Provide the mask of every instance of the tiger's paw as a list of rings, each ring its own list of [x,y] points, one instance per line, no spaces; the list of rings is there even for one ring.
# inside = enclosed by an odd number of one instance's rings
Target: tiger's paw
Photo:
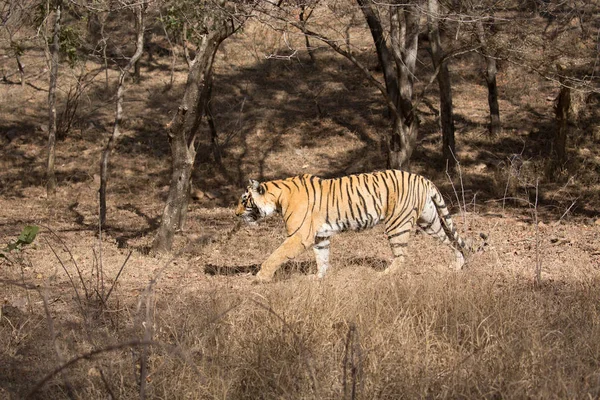
[[[315,273],[317,274],[311,274],[307,276],[308,280],[313,281],[322,281],[323,277],[323,275],[321,274]]]
[[[272,281],[272,276],[270,276],[267,274],[265,274],[261,269],[256,275],[252,283],[255,284],[267,283]]]

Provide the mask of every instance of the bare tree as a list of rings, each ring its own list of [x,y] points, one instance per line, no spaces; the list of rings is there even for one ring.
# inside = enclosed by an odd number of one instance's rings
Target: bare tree
[[[552,144],[551,159],[552,166],[551,171],[562,170],[565,166],[567,159],[566,148],[569,117],[569,110],[571,106],[571,88],[565,84],[564,79],[561,79],[561,85],[559,94],[556,100],[555,109],[556,128]],[[557,65],[557,70],[562,73],[565,69],[565,67],[561,65]]]
[[[54,9],[54,21],[52,38],[52,43],[49,50],[50,54],[49,60],[50,64],[49,84],[48,105],[49,119],[48,148],[46,170],[46,188],[48,197],[54,195],[56,191],[55,158],[55,151],[57,124],[56,97],[56,90],[58,73],[60,44],[61,15],[62,9],[62,1],[58,0],[55,4]],[[50,2],[48,2],[48,9],[50,6]]]
[[[427,17],[431,52],[434,68],[439,69],[437,78],[440,94],[440,115],[442,131],[442,154],[448,166],[454,167],[456,160],[455,156],[456,152],[455,147],[455,131],[453,115],[452,90],[450,76],[447,63],[447,59],[444,58],[444,52],[441,41],[439,29],[439,23],[440,15],[439,4],[437,0],[428,0]]]
[[[488,102],[490,113],[490,120],[489,131],[491,135],[499,135],[502,130],[498,98],[498,89],[496,77],[497,73],[497,68],[496,55],[492,54],[492,50],[488,45],[487,37],[483,22],[483,18],[477,18],[476,25],[478,40],[481,46],[481,52],[486,62],[486,69],[484,75],[487,84],[488,92]],[[493,30],[494,22],[494,17],[492,15],[488,17],[488,24],[491,30]]]
[[[101,159],[100,187],[99,191],[100,213],[100,225],[104,226],[106,219],[106,191],[108,180],[109,157],[114,149],[121,134],[120,127],[120,123],[123,118],[123,104],[125,88],[125,79],[130,71],[140,58],[143,52],[145,23],[145,13],[147,4],[145,0],[135,4],[136,26],[136,46],[135,51],[128,63],[121,71],[118,79],[116,100],[115,119],[111,136],[106,146],[103,151]]]
[[[8,37],[9,46],[8,55],[13,56],[16,62],[21,84],[23,87],[25,84],[25,66],[22,61],[22,56],[24,52],[24,48],[21,35],[19,34],[22,29],[28,25],[27,21],[32,8],[32,4],[23,4],[23,2],[18,0],[5,0],[0,7],[0,22]],[[3,79],[6,79],[6,75],[3,75]]]
[[[199,126],[206,110],[209,99],[212,75],[212,68],[215,56],[220,44],[240,26],[240,21],[235,19],[233,11],[229,9],[229,4],[223,0],[217,3],[207,1],[200,4],[190,4],[190,8],[194,7],[197,17],[194,30],[197,40],[197,46],[194,58],[190,60],[189,70],[183,98],[173,118],[167,128],[167,132],[171,150],[172,160],[172,170],[170,188],[162,216],[162,220],[153,244],[154,250],[160,252],[171,250],[174,235],[177,230],[182,230],[186,218],[191,184],[192,172],[195,160],[199,138]],[[188,20],[194,10],[187,9]]]
[[[392,4],[388,6],[390,22],[388,35],[386,35],[380,14],[374,12],[372,0],[357,0],[366,20],[374,40],[379,61],[384,74],[388,107],[392,117],[392,131],[387,141],[388,145],[388,167],[395,168],[406,168],[416,145],[419,121],[413,103],[414,83],[418,46],[418,37],[420,30],[421,7],[417,2]]]
[[[421,7],[416,3],[388,4],[383,6],[391,22],[384,24],[382,14],[374,10],[375,4],[372,0],[357,0],[373,37],[379,62],[383,72],[384,83],[380,82],[367,67],[352,53],[351,48],[345,49],[335,40],[322,33],[316,32],[309,28],[306,19],[300,23],[288,19],[286,23],[295,27],[308,36],[320,40],[353,63],[363,74],[382,94],[392,120],[392,129],[386,136],[388,166],[394,168],[406,168],[416,144],[419,121],[416,114],[413,97],[414,74],[416,66],[418,43],[418,36],[420,29]],[[262,11],[272,16],[268,7]],[[278,16],[281,20],[287,17]]]

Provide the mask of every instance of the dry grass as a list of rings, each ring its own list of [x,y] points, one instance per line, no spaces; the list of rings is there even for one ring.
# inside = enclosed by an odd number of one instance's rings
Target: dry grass
[[[302,59],[266,60],[264,55],[281,50],[282,37],[252,25],[227,42],[216,63],[214,111],[224,153],[224,168],[217,168],[201,149],[193,182],[210,195],[191,203],[186,231],[177,235],[175,260],[151,256],[147,251],[163,205],[170,168],[164,127],[182,92],[187,67],[177,65],[174,87],[168,90],[170,58],[143,59],[142,82],[127,92],[125,131],[113,158],[107,228],[100,242],[97,236],[98,161],[112,121],[113,105],[101,79],[86,91],[71,133],[57,145],[59,189],[55,199],[45,199],[43,183],[45,100],[43,75],[29,86],[3,85],[0,100],[0,248],[28,224],[47,225],[56,231],[74,257],[83,279],[59,240],[44,229],[20,262],[0,262],[0,398],[22,398],[47,376],[47,380],[31,398],[193,398],[205,399],[538,398],[600,398],[600,236],[598,232],[600,149],[596,144],[598,112],[594,99],[582,107],[570,151],[572,163],[558,183],[541,181],[538,226],[532,223],[530,182],[541,174],[553,118],[551,98],[557,88],[510,66],[501,69],[499,80],[504,134],[492,139],[486,135],[486,94],[483,82],[476,73],[479,60],[463,59],[452,64],[458,148],[469,214],[455,219],[468,239],[488,232],[491,245],[458,274],[448,270],[452,252],[420,234],[411,239],[405,274],[384,278],[378,273],[388,264],[391,252],[380,227],[360,234],[348,233],[332,239],[332,269],[321,283],[306,278],[316,267],[308,252],[284,267],[273,284],[251,285],[251,273],[283,240],[281,222],[273,218],[256,227],[237,230],[231,207],[247,177],[274,178],[305,172],[330,175],[373,170],[383,165],[379,144],[387,125],[380,96],[343,60],[319,50],[316,65],[310,67]],[[436,94],[431,92],[421,107],[422,124],[412,169],[434,179],[456,211],[456,199],[440,161]],[[129,251],[134,250],[105,305],[95,293],[111,287]],[[537,255],[541,256],[541,286],[533,286]],[[63,93],[68,92],[71,71],[62,70]],[[25,64],[44,68],[40,51]],[[357,42],[370,36],[354,31],[351,39]],[[372,47],[359,56],[375,61]],[[104,286],[99,284],[100,243]],[[66,272],[53,254],[52,246],[65,265]]]
[[[21,398],[48,373],[72,359],[78,360],[48,380],[34,398],[100,397],[139,398],[141,378],[145,377],[147,398],[303,399],[308,398],[594,398],[600,394],[600,299],[597,257],[584,246],[599,246],[593,228],[577,242],[563,243],[555,238],[571,237],[578,227],[542,227],[543,285],[533,286],[535,252],[533,226],[513,219],[490,220],[469,214],[470,225],[475,232],[493,227],[489,251],[472,257],[466,270],[456,274],[446,268],[453,254],[422,234],[413,238],[409,247],[410,256],[405,273],[389,277],[379,274],[390,254],[380,229],[336,237],[333,244],[333,269],[321,283],[307,278],[316,267],[308,254],[284,267],[273,284],[253,285],[248,271],[282,240],[280,223],[273,218],[256,228],[243,228],[226,241],[225,235],[188,244],[187,253],[196,255],[163,261],[134,252],[107,305],[77,300],[73,287],[83,292],[79,281],[72,285],[61,271],[39,281],[43,286],[29,290],[31,312],[12,305],[25,300],[25,289],[15,284],[3,284],[6,299],[0,329],[2,364],[0,387]],[[107,285],[111,285],[127,254],[106,243],[104,267]],[[71,248],[78,260],[86,285],[94,286],[93,257],[85,256],[85,248]],[[202,226],[210,220],[219,225],[235,221],[229,210],[192,213]],[[40,244],[37,249],[27,250],[25,255],[58,267],[50,258],[49,246]],[[4,275],[18,282],[22,277],[16,266],[3,266]],[[30,282],[44,269],[33,266],[22,275]],[[205,265],[219,266],[214,276],[203,273]],[[514,233],[503,240],[499,233],[510,230]],[[74,264],[65,262],[68,270],[74,273]],[[230,239],[240,251],[229,249]],[[144,354],[143,341],[151,343]],[[45,316],[44,298],[49,311]]]
[[[149,398],[351,398],[351,389],[355,384],[356,398],[595,398],[600,393],[600,292],[597,277],[577,282],[549,282],[535,290],[528,281],[490,274],[483,264],[462,273],[410,274],[385,278],[368,268],[344,267],[320,283],[298,274],[269,285],[254,286],[242,277],[216,277],[201,290],[184,282],[168,283],[149,294],[150,303],[142,301],[142,308],[136,312],[135,304],[114,302],[101,314],[92,318],[93,308],[88,304],[87,323],[71,303],[60,306],[60,314],[55,314],[56,341],[65,361],[94,349],[114,346],[115,349],[81,360],[55,376],[35,395],[36,398],[103,397],[112,392],[118,398],[138,397],[142,352],[139,345],[117,346],[128,341],[142,340],[144,325],[150,324],[154,333],[147,358],[148,371],[146,379]],[[36,314],[6,313],[0,326],[4,358],[2,385],[20,397],[31,389],[31,383],[39,380],[49,366],[61,365],[52,352],[46,324]],[[151,316],[146,315],[143,304],[153,304]],[[37,361],[37,365],[24,365],[17,360]],[[17,371],[29,371],[26,380]]]

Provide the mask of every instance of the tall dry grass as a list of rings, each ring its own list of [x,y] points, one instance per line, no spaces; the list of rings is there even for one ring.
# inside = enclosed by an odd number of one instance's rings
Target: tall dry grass
[[[535,290],[530,284],[492,279],[484,274],[470,273],[457,275],[393,277],[389,279],[368,276],[341,282],[333,279],[320,283],[303,280],[230,290],[223,286],[202,294],[171,296],[157,300],[157,341],[174,345],[190,356],[186,359],[153,347],[150,390],[153,398],[297,399],[356,398],[596,398],[600,393],[600,295],[596,280],[578,284],[551,283]]]
[[[4,315],[0,324],[2,357],[9,362],[0,367],[0,385],[17,399],[31,393],[31,398],[298,399],[500,398],[505,399],[599,398],[600,392],[600,295],[598,278],[575,281],[547,281],[537,287],[521,278],[491,273],[489,268],[474,268],[458,273],[428,272],[387,277],[365,267],[351,265],[317,283],[298,271],[272,284],[253,285],[243,276],[217,276],[201,289],[184,280],[167,285],[159,279],[135,303],[125,303],[118,286],[100,314],[89,311],[83,319],[73,297],[72,310],[63,308],[61,313],[50,312],[54,333],[48,334],[47,318],[37,314]],[[34,394],[30,390],[50,372],[71,361],[69,365],[51,376]],[[20,360],[38,360],[35,365],[17,365]],[[53,349],[59,349],[63,359],[57,359]],[[92,301],[82,306],[97,307]],[[19,341],[28,343],[25,351]],[[16,373],[19,368],[30,375]],[[11,285],[11,291],[22,289]]]

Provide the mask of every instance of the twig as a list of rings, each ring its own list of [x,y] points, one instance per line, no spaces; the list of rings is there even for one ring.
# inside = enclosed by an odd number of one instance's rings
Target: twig
[[[125,342],[111,345],[98,349],[96,349],[73,358],[56,368],[39,381],[36,384],[24,398],[31,398],[36,393],[50,380],[59,373],[82,360],[90,360],[100,354],[117,350],[129,347],[156,345],[161,346],[160,343],[151,341],[147,342],[138,340],[133,340]]]
[[[44,241],[46,242],[57,259],[65,272],[71,284],[71,285],[74,289],[77,299],[77,301],[82,313],[82,316],[85,318],[86,313],[83,307],[83,302],[80,296],[76,286],[72,278],[65,265],[56,252],[53,247],[45,237],[44,236]]]
[[[108,300],[113,289],[118,280],[120,275],[129,259],[133,251],[134,250],[130,250],[130,251],[122,265],[111,286],[104,300],[106,302],[108,302]]]
[[[59,235],[53,230],[49,227],[41,224],[39,225],[43,227],[49,231],[52,235],[56,237],[65,250],[69,255],[74,265],[79,277],[81,283],[85,291],[86,299],[89,299],[89,295],[79,267],[74,257],[69,248]],[[58,259],[58,257],[51,245],[50,247]],[[59,257],[59,260],[65,269],[66,270]]]
[[[577,197],[566,210],[561,216],[557,222],[556,222],[557,224],[561,222],[562,219],[566,216],[576,203],[579,198],[580,197]]]

